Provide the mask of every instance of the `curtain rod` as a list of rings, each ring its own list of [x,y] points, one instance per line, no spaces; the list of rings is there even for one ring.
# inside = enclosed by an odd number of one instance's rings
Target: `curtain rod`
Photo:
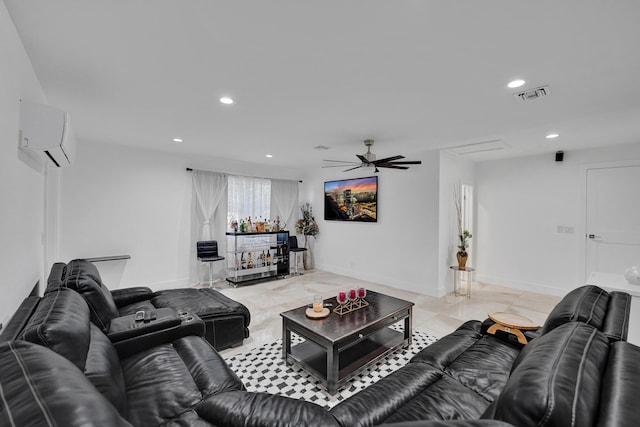
[[[259,177],[253,176],[249,176],[253,178],[268,179],[277,179],[277,178]],[[187,167],[186,170],[188,172],[192,172],[193,170],[193,168],[191,168]],[[234,175],[242,176],[246,176],[248,175],[243,175],[235,174]],[[304,182],[302,180],[298,180],[299,184],[300,183]]]

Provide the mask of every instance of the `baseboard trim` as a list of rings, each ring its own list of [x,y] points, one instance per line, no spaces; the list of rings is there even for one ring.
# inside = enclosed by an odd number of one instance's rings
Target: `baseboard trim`
[[[533,292],[558,296],[563,296],[574,288],[566,288],[550,286],[551,285],[536,284],[497,277],[481,275],[476,275],[473,281],[488,284],[508,287]]]
[[[392,277],[363,273],[337,267],[319,264],[315,264],[314,268],[320,270],[349,277],[360,280],[363,280],[393,287],[399,289],[417,293],[438,298],[446,293],[444,289],[440,287],[429,287],[425,282],[412,282],[399,279],[396,277]]]

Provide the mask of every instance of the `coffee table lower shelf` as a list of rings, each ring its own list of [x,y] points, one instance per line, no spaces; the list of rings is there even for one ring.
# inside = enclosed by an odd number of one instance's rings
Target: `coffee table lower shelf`
[[[404,333],[388,328],[383,328],[342,349],[338,349],[338,376],[335,390],[327,386],[327,349],[308,339],[291,347],[291,353],[287,355],[287,362],[296,364],[300,366],[319,380],[327,389],[330,394],[335,394],[339,386],[367,367],[394,351],[408,344]]]

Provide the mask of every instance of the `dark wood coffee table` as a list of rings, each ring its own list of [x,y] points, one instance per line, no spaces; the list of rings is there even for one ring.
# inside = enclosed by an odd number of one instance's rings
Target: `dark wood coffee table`
[[[306,306],[301,307],[281,313],[283,320],[283,358],[287,364],[295,364],[310,373],[322,383],[330,394],[335,394],[340,386],[363,369],[397,349],[410,346],[412,333],[412,308],[414,303],[368,290],[366,298],[369,306],[341,316],[332,312],[326,319],[316,320],[309,319],[305,315]],[[291,332],[303,337],[304,341],[293,346],[291,342]],[[389,325],[404,321],[404,328],[402,332],[389,328]],[[331,302],[336,307],[336,297],[325,300],[325,304]]]

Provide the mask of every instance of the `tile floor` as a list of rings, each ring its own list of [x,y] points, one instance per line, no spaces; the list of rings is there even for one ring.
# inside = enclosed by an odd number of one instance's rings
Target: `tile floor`
[[[459,297],[449,294],[439,298],[432,297],[318,270],[308,270],[302,275],[235,288],[228,287],[226,282],[215,283],[214,287],[231,298],[245,304],[251,312],[250,336],[242,346],[220,352],[225,357],[246,351],[274,341],[282,336],[282,322],[279,313],[311,302],[313,295],[321,295],[328,298],[337,294],[338,289],[360,286],[376,291],[414,302],[413,315],[413,328],[439,338],[451,332],[465,321],[472,319],[485,319],[488,312],[505,311],[521,314],[542,325],[550,310],[559,302],[560,297],[492,285],[477,283],[472,284],[471,298]]]

